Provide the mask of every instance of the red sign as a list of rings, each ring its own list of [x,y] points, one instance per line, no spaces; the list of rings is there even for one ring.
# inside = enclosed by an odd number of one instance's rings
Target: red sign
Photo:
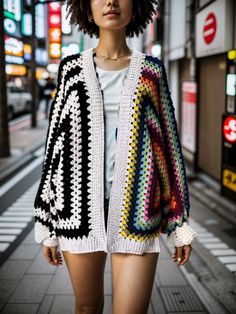
[[[224,121],[223,126],[223,133],[226,140],[232,143],[236,142],[236,118],[231,116],[232,117],[228,116]]]
[[[217,28],[217,23],[216,16],[214,13],[210,12],[207,16],[204,23],[203,28],[203,37],[206,44],[211,44],[215,37],[216,32]]]
[[[52,13],[56,13],[60,14],[61,12],[61,4],[57,2],[52,2],[54,3],[49,3],[48,6],[49,12]]]
[[[50,29],[52,27],[61,27],[61,15],[59,14],[50,14],[49,17],[49,25]]]
[[[48,29],[49,37],[49,54],[50,58],[55,59],[59,59],[61,56],[61,4],[59,3],[53,2],[55,3],[49,3],[48,6],[49,13],[48,16],[48,21],[49,31]]]

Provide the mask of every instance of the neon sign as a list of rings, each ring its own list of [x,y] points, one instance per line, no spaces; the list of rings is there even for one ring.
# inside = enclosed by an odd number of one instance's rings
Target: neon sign
[[[53,2],[55,3],[49,3],[48,5],[48,9],[49,13],[48,16],[49,36],[49,54],[50,58],[55,59],[59,59],[61,56],[61,38],[62,34],[61,29],[61,4],[59,3]]]

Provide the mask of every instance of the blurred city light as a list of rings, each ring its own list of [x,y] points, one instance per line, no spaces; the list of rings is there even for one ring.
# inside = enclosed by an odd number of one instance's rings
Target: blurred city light
[[[236,50],[231,50],[229,51],[228,52],[228,58],[229,60],[233,60],[236,59]]]
[[[161,45],[157,44],[156,44],[151,48],[151,52],[154,57],[159,57],[160,59],[161,55]]]

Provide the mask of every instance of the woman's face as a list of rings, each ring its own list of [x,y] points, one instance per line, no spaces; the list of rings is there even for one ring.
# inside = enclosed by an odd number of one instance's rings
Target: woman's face
[[[92,16],[96,25],[101,29],[101,28],[109,30],[118,30],[126,27],[129,23],[132,17],[133,5],[133,0],[90,0],[90,5],[92,13]],[[108,12],[112,10],[112,12]]]

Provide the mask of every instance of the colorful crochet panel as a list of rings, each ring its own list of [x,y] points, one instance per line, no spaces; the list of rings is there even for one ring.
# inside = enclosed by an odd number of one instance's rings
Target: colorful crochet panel
[[[132,127],[129,143],[130,147],[129,166],[127,170],[127,181],[125,197],[125,202],[120,229],[120,234],[124,237],[132,238],[142,241],[156,237],[161,224],[161,232],[168,233],[183,222],[188,220],[188,211],[189,207],[188,192],[185,170],[178,133],[176,120],[168,86],[164,65],[159,63],[156,63],[152,57],[146,57],[139,85],[136,90],[136,96],[134,100],[132,116]],[[171,180],[165,173],[169,173]],[[186,205],[183,211],[183,204]],[[160,89],[156,88],[160,85]]]

